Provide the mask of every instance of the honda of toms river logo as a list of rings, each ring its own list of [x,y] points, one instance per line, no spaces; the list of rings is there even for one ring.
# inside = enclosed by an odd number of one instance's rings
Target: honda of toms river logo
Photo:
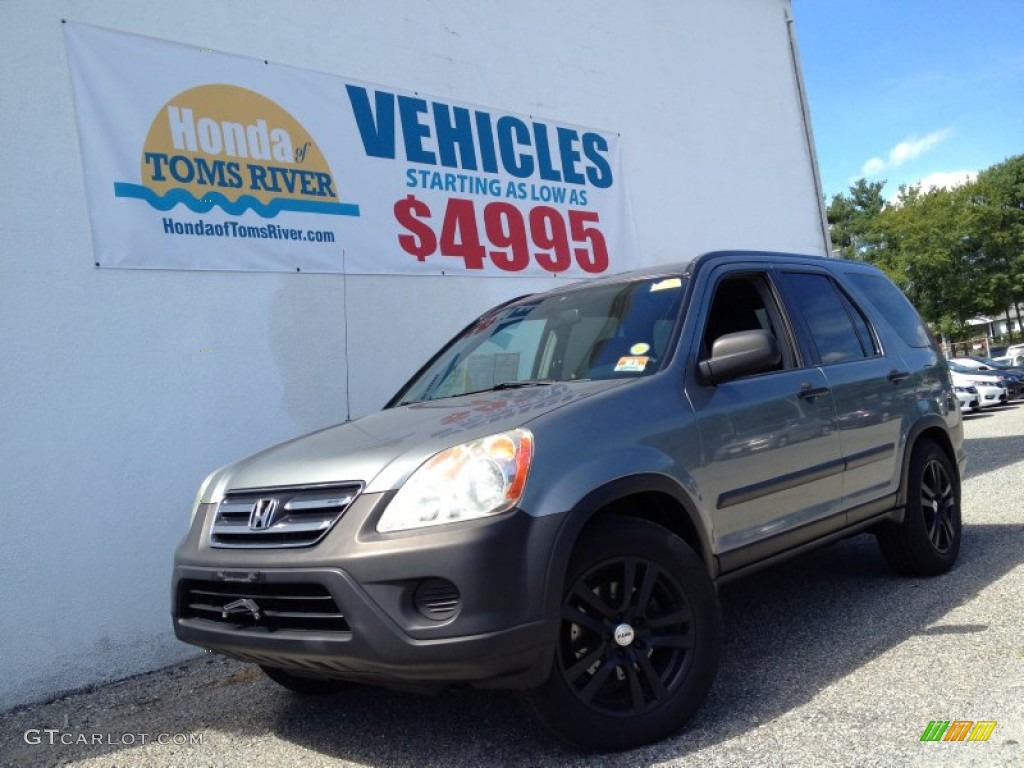
[[[206,213],[216,207],[233,216],[251,210],[263,218],[272,218],[282,211],[338,215],[359,216],[359,205],[341,203],[336,179],[314,139],[294,117],[270,99],[243,87],[212,83],[185,90],[167,102],[153,120],[144,144],[140,167],[141,183],[115,182],[115,197],[141,199],[159,211],[167,211],[180,203],[196,213]]]

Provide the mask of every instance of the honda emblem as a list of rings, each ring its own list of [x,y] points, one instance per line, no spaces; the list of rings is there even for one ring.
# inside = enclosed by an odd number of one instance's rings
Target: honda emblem
[[[248,523],[248,527],[253,530],[263,530],[269,528],[273,524],[275,515],[279,504],[277,498],[260,498],[251,507]]]

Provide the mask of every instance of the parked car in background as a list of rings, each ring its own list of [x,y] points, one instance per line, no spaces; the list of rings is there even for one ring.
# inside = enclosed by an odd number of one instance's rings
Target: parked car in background
[[[1024,354],[1018,354],[1012,356],[1008,355],[1004,356],[995,356],[990,358],[996,362],[1006,364],[1015,367],[1020,367],[1024,368]]]
[[[968,386],[954,385],[954,390],[959,401],[961,410],[970,411],[978,411],[981,407],[980,396],[976,387],[972,386]]]
[[[1008,346],[1002,356],[1017,358],[1024,358],[1024,344],[1017,344]]]
[[[1010,399],[1014,399],[1024,396],[1024,368],[1018,368],[1013,366],[1000,364],[995,359],[979,356],[952,357],[952,362],[974,370],[986,372],[1000,376],[1005,379]]]
[[[1003,404],[1009,401],[1009,391],[1005,379],[1001,376],[966,367],[950,360],[948,364],[954,386],[972,386],[976,388],[979,394],[982,406],[990,406]]]

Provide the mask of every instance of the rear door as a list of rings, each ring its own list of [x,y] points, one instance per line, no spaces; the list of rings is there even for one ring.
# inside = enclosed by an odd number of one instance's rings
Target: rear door
[[[897,491],[900,470],[898,449],[903,416],[914,397],[910,370],[896,350],[883,350],[877,330],[870,323],[867,314],[830,273],[812,268],[786,268],[780,272],[787,300],[794,308],[807,357],[818,364],[825,377],[836,409],[840,447],[844,463],[843,484],[844,506],[849,510],[851,523],[878,513],[878,508],[890,502],[889,496]]]

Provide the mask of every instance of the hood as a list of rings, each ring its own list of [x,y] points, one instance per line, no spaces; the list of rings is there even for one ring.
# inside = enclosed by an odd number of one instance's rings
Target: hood
[[[437,452],[460,443],[528,424],[533,419],[603,391],[626,384],[629,380],[602,380],[598,381],[560,382],[549,385],[488,392],[391,408],[309,434],[275,446],[219,470],[204,495],[209,500],[219,499],[229,490],[358,481],[366,484],[365,492],[379,492],[398,488],[421,463]]]
[[[1000,382],[1007,377],[994,372],[980,370],[968,372],[951,371],[951,377],[954,383],[968,383],[977,382],[993,386],[1001,386]]]

